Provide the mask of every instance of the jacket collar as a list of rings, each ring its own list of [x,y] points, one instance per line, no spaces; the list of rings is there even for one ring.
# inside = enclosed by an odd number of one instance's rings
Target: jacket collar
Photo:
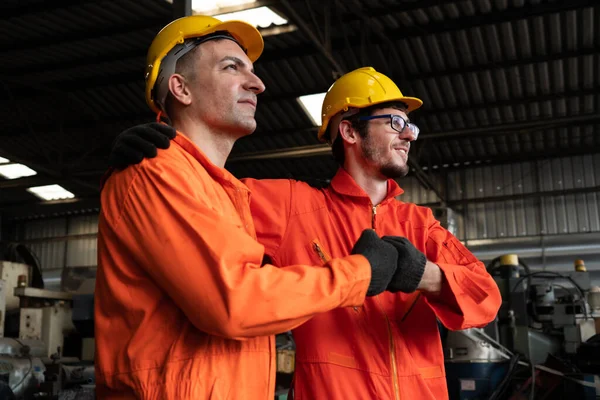
[[[369,199],[368,195],[356,182],[349,173],[342,168],[339,168],[331,183],[332,190],[342,195],[346,196],[359,197]],[[384,201],[386,201],[399,195],[404,192],[400,187],[396,181],[392,179],[388,179],[388,192]]]
[[[226,184],[246,191],[250,190],[239,180],[224,168],[221,168],[212,163],[210,160],[202,150],[181,132],[177,131],[177,134],[173,141],[178,144],[181,148],[192,156],[205,168],[209,175],[222,184]]]

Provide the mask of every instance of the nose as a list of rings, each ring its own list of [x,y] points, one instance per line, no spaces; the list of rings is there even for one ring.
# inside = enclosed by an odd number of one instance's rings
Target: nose
[[[400,139],[410,142],[416,141],[417,139],[418,133],[416,136],[413,130],[408,126],[407,125],[399,135]]]
[[[258,94],[262,93],[266,89],[264,84],[260,78],[255,74],[253,72],[249,72],[249,74],[245,87],[245,89],[251,91],[256,94]]]
[[[419,134],[419,130],[418,126],[412,123],[408,122],[405,126],[400,135],[400,137],[410,142],[418,140],[417,139]]]

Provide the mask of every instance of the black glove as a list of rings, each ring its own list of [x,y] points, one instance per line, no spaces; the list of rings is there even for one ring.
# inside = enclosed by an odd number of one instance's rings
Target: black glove
[[[170,147],[170,140],[176,136],[176,132],[173,127],[155,122],[135,126],[124,131],[117,136],[114,142],[109,158],[109,166],[118,169],[122,169],[130,165],[138,164],[145,158],[152,158],[157,156],[157,148],[166,149]]]
[[[404,237],[392,236],[384,236],[382,240],[392,245],[396,248],[398,254],[396,271],[387,289],[389,292],[399,292],[410,293],[416,290],[422,278],[427,260],[425,255],[415,247],[409,240]]]
[[[379,294],[386,290],[397,268],[397,252],[393,245],[385,242],[377,235],[375,231],[371,229],[364,230],[352,249],[352,254],[361,254],[369,261],[372,271],[370,284],[367,292],[367,296],[374,296]]]

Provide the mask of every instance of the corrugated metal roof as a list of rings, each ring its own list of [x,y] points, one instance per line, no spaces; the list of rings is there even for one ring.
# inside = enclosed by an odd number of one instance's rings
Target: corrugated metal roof
[[[285,34],[265,36],[265,51],[255,69],[268,88],[259,98],[257,133],[238,142],[232,155],[238,157],[252,153],[317,145],[316,129],[297,102],[296,96],[326,91],[340,73],[369,64],[393,78],[405,94],[422,98],[426,105],[410,117],[421,127],[421,138],[412,150],[416,162],[428,169],[522,160],[544,155],[600,153],[600,144],[593,134],[600,123],[600,5],[593,1],[508,0],[500,1],[403,1],[383,0],[288,1],[301,21],[294,20],[282,3],[270,3],[300,29]],[[51,170],[51,176],[69,179],[78,175],[88,182],[97,182],[106,162],[111,143],[118,132],[133,124],[153,118],[145,103],[143,77],[146,51],[155,33],[172,18],[172,6],[165,0],[95,0],[56,2],[35,0],[5,1],[0,6],[0,43],[2,94],[0,155],[8,154]],[[325,149],[317,157],[242,161],[227,164],[237,176],[327,179],[336,168]],[[330,38],[331,55],[345,70],[337,72],[302,27],[307,27],[318,39]],[[74,189],[84,196],[96,194],[76,183]],[[1,202],[19,203],[22,197],[5,195]]]

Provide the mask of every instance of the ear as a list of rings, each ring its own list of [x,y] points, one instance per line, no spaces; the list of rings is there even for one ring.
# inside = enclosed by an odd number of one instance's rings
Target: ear
[[[169,79],[168,83],[169,89],[172,95],[176,100],[184,105],[190,105],[192,101],[192,97],[187,84],[185,77],[179,74],[173,74]]]
[[[338,129],[338,133],[342,138],[345,141],[350,144],[356,143],[358,138],[358,133],[352,126],[350,122],[351,121],[343,120],[339,123]]]

